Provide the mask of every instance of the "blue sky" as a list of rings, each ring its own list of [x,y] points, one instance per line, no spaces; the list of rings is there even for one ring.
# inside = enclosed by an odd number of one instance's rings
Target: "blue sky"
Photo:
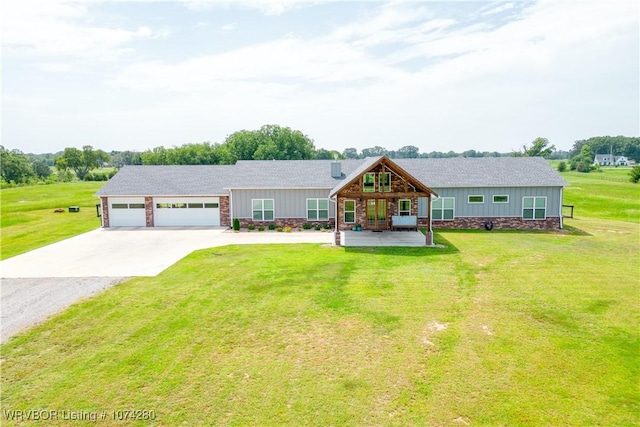
[[[2,146],[27,152],[50,152],[89,144],[104,150],[143,150],[162,145],[168,147],[201,142],[223,142],[227,135],[241,129],[256,129],[265,124],[278,124],[302,131],[314,139],[316,147],[342,151],[348,147],[364,148],[379,145],[391,150],[414,144],[423,152],[476,150],[510,152],[542,135],[561,149],[569,149],[575,140],[602,135],[640,135],[639,5],[637,1],[468,1],[349,2],[343,1],[256,0],[108,1],[22,0],[2,2]]]

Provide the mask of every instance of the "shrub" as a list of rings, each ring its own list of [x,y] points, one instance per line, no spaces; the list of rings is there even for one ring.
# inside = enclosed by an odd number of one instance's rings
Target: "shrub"
[[[566,162],[562,161],[558,164],[557,168],[558,172],[565,172],[567,168],[567,166]]]
[[[321,228],[319,225],[317,225],[313,228],[318,231],[322,229]]]
[[[304,223],[303,225],[303,229],[308,230],[312,228],[311,224],[307,223]]]
[[[633,166],[633,167],[629,173],[631,182],[636,183],[640,182],[640,165],[635,165],[637,166]]]
[[[248,230],[253,230],[255,229],[255,225],[251,224],[247,226]]]
[[[592,165],[586,162],[579,162],[577,165],[576,169],[578,172],[587,173],[591,172],[592,169],[593,171]]]
[[[269,224],[268,227],[269,230],[274,230],[276,229],[276,225],[274,224]]]
[[[276,231],[279,232],[283,232],[283,228],[281,227],[277,227]]]
[[[292,230],[292,228],[288,226],[284,228],[284,231],[288,233],[290,233]]]
[[[264,231],[265,228],[262,226],[258,226],[257,230],[260,231],[258,232]]]
[[[240,229],[240,222],[238,218],[234,218],[233,221],[233,230],[235,231],[239,231]]]
[[[323,226],[323,227],[325,230],[329,230],[331,229],[331,225],[328,223]]]

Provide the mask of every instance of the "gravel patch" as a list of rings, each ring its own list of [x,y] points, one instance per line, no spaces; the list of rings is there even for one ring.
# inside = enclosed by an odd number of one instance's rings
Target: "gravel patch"
[[[30,327],[42,322],[51,316],[62,311],[77,301],[97,294],[127,279],[127,277],[72,277],[70,278],[20,278],[2,279],[0,290],[0,342],[5,343],[14,335]]]

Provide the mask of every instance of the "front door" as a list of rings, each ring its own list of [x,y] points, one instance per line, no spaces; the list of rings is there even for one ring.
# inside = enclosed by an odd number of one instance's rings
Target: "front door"
[[[388,229],[387,220],[387,203],[386,199],[367,199],[367,229],[378,230],[384,230]]]

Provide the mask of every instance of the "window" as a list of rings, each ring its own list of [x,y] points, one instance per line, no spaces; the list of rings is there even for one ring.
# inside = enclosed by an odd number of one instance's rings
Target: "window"
[[[217,203],[204,203],[204,208],[218,208],[219,206],[219,204]]]
[[[171,208],[171,204],[169,203],[160,203],[156,204],[156,206],[158,209],[165,208]]]
[[[252,199],[252,216],[253,220],[258,221],[274,221],[274,199]]]
[[[493,198],[493,203],[508,203],[509,201],[509,196],[507,195],[494,195]]]
[[[411,215],[411,201],[408,199],[400,199],[399,202],[398,208],[398,212],[400,216],[407,216]]]
[[[365,173],[363,177],[363,192],[375,192],[375,173]]]
[[[143,203],[131,203],[130,205],[129,203],[129,208],[132,209],[145,209],[145,204]]]
[[[327,221],[329,218],[329,203],[328,199],[307,199],[307,219],[312,220]]]
[[[522,215],[523,219],[527,220],[546,219],[546,197],[523,197],[523,213]]]
[[[170,206],[173,208],[187,208],[187,204],[185,203],[174,203]]]
[[[475,203],[479,204],[484,203],[484,196],[482,195],[469,195],[468,198],[468,203]]]
[[[455,198],[451,197],[444,197],[433,200],[432,205],[432,219],[437,220],[454,220],[454,214]]]
[[[187,207],[191,209],[196,208],[203,208],[203,204],[201,203],[188,203]]]
[[[115,209],[128,209],[128,204],[124,203],[125,204],[118,204],[114,203],[113,205],[112,203],[112,208]]]
[[[389,172],[383,172],[379,173],[379,191],[382,192],[390,192],[391,190],[391,173]]]
[[[344,203],[344,223],[355,223],[355,201],[353,200],[345,200]]]

